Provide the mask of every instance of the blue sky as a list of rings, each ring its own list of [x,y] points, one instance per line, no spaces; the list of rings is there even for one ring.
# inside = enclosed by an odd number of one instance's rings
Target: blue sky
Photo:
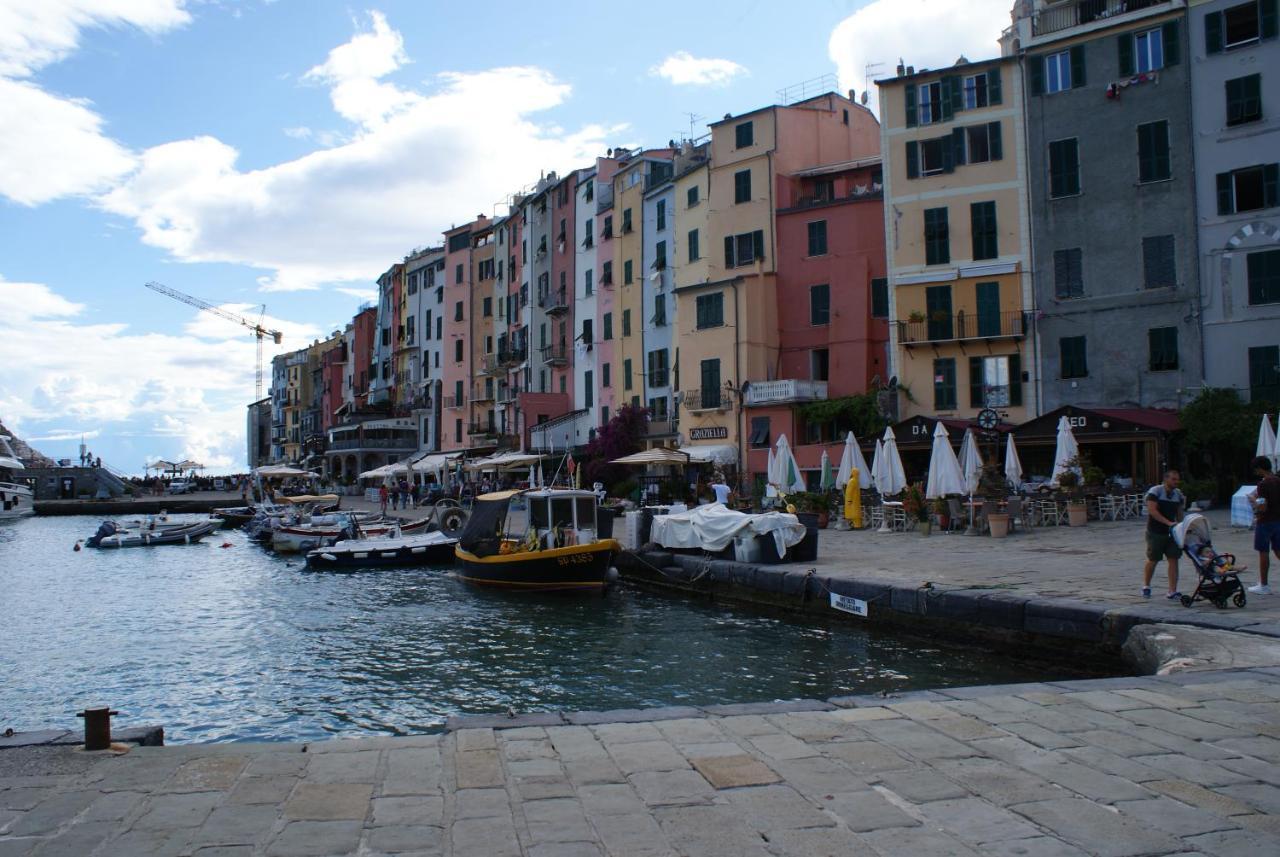
[[[238,328],[143,289],[153,279],[255,317],[262,303],[292,349],[345,324],[379,273],[414,247],[437,241],[440,230],[485,211],[547,170],[580,167],[612,145],[661,144],[688,132],[690,111],[699,135],[707,122],[773,102],[780,88],[826,74],[840,74],[841,87],[863,89],[862,65],[877,60],[889,71],[902,54],[919,67],[993,54],[1009,0],[819,0],[783,5],[768,2],[609,4],[595,2],[452,4],[387,1],[357,6],[324,0],[64,0],[0,0],[0,420],[56,458],[73,454],[80,438],[117,469],[138,473],[149,458],[196,457],[225,473],[242,467],[244,406],[252,398],[253,344]]]

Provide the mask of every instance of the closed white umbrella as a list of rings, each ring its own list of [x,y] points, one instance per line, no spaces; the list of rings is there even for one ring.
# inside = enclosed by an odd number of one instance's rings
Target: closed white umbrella
[[[896,438],[891,427],[887,427],[883,439],[883,450],[885,461],[885,471],[886,485],[881,489],[881,493],[892,495],[899,493],[905,489],[907,483],[904,468],[896,444]]]
[[[771,497],[776,497],[779,484],[779,479],[777,471],[777,462],[773,447],[769,446],[767,452],[766,485],[766,496]]]
[[[824,448],[821,455],[820,470],[821,478],[820,482],[821,490],[825,492],[830,490],[834,485],[834,478],[828,453]]]
[[[871,469],[871,479],[877,491],[882,495],[885,493],[881,487],[884,482],[884,458],[882,441],[878,438],[876,438]]]
[[[1073,465],[1079,454],[1078,445],[1066,416],[1061,416],[1058,424],[1054,466],[1051,479],[1051,485],[1058,486],[1061,475],[1070,470],[1081,476],[1079,465]]]
[[[1021,486],[1023,473],[1019,457],[1015,445],[1013,432],[1007,435],[1007,444],[1005,460],[1005,474],[1007,482],[1016,490]]]
[[[1269,417],[1265,412],[1262,416],[1261,421],[1255,455],[1268,457],[1272,462],[1274,466],[1280,453],[1277,443],[1277,435],[1271,426]]]
[[[950,444],[949,434],[942,422],[938,421],[935,426],[931,456],[929,465],[925,497],[930,499],[965,493],[965,481],[954,451]]]
[[[849,432],[846,437],[845,444],[836,481],[836,487],[842,490],[849,483],[853,469],[857,469],[860,477],[860,484],[868,488],[872,475],[861,452],[853,432]]]
[[[800,468],[791,450],[785,434],[779,436],[776,446],[777,450],[776,465],[780,479],[779,486],[784,493],[803,492],[806,487]]]
[[[966,491],[971,497],[977,490],[980,480],[983,462],[974,433],[971,429],[966,429],[961,448],[959,463],[965,481]]]

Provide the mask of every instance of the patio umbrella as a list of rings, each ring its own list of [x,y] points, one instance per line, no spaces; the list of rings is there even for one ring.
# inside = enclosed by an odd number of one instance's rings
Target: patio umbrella
[[[880,489],[883,482],[883,469],[884,461],[882,441],[878,438],[876,438],[870,474],[870,481],[879,493],[885,493]]]
[[[785,434],[779,436],[776,446],[777,450],[776,463],[780,480],[778,484],[780,489],[783,493],[803,492],[806,487],[800,468],[791,450]]]
[[[860,482],[863,486],[869,486],[872,475],[861,452],[853,432],[848,432],[845,441],[845,446],[836,480],[836,488],[843,489],[849,483],[851,475],[853,469],[857,469],[859,474]]]
[[[881,489],[881,493],[892,495],[899,493],[905,489],[907,482],[904,469],[896,443],[896,439],[891,426],[886,428],[883,440],[883,451],[885,459],[885,471],[886,485]]]
[[[1079,449],[1071,428],[1066,416],[1061,416],[1059,422],[1057,432],[1057,443],[1053,470],[1051,480],[1051,485],[1058,486],[1061,475],[1070,469],[1080,475],[1080,466],[1069,464],[1078,458]]]
[[[1021,486],[1023,471],[1014,441],[1014,435],[1010,432],[1007,437],[1007,444],[1005,460],[1005,472],[1006,480],[1016,490]]]
[[[950,444],[949,434],[943,423],[939,420],[935,425],[932,450],[929,464],[925,495],[927,499],[940,498],[949,495],[965,493],[965,480],[955,453]]]
[[[765,497],[775,497],[777,493],[777,464],[773,446],[767,448],[767,462],[765,478]]]
[[[1277,455],[1280,451],[1277,447],[1277,436],[1272,427],[1268,416],[1265,412],[1262,416],[1255,455],[1268,457],[1272,462],[1274,467],[1277,461]]]
[[[969,493],[971,500],[979,485],[983,463],[976,439],[971,429],[966,429],[961,448],[959,459],[959,464],[965,483],[965,493]]]
[[[821,479],[820,484],[822,492],[829,491],[834,485],[834,478],[828,452],[824,449],[821,456]]]

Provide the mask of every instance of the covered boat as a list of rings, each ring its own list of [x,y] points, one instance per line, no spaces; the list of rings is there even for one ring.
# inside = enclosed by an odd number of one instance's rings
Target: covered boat
[[[602,591],[617,578],[610,564],[621,547],[614,539],[598,537],[596,497],[591,491],[552,488],[531,490],[497,492],[478,496],[455,550],[458,576],[470,584],[528,590],[555,591],[585,590]],[[510,521],[511,501],[518,496],[527,501],[527,523]]]
[[[293,525],[281,524],[271,531],[271,547],[279,553],[302,552],[332,544],[342,539],[349,539],[362,536],[372,538],[396,535],[410,535],[425,532],[430,528],[428,519],[405,522],[394,519],[375,520],[371,519],[361,520],[352,517],[347,519],[305,523]]]
[[[10,446],[6,435],[0,435],[0,520],[13,519],[35,515],[32,488],[17,481],[17,472],[24,470],[25,466],[17,457]]]
[[[382,567],[449,566],[453,564],[454,552],[458,539],[437,531],[418,534],[355,539],[339,541],[330,546],[313,550],[307,554],[307,566],[314,569],[349,569]]]
[[[119,548],[153,546],[172,544],[194,544],[219,528],[219,522],[212,520],[198,520],[187,524],[148,525],[134,528],[123,527],[112,521],[103,522],[96,533],[85,542],[87,547],[96,548]]]

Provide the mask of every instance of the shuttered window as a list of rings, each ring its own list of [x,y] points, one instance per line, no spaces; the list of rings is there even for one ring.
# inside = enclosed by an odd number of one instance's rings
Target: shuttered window
[[[1060,337],[1060,377],[1066,379],[1087,377],[1088,373],[1086,353],[1086,337],[1082,336]]]
[[[998,235],[996,215],[996,203],[992,201],[971,203],[972,260],[994,259],[998,257]]]
[[[945,411],[957,409],[956,366],[955,358],[941,358],[933,360],[934,390],[934,408],[938,411]]]
[[[722,326],[724,322],[723,303],[723,292],[697,296],[696,301],[696,329],[703,329]]]
[[[872,278],[871,283],[871,317],[876,318],[888,318],[889,314],[888,282],[887,278]]]
[[[928,209],[924,211],[924,234],[926,249],[926,264],[931,265],[950,263],[948,211],[946,207]]]
[[[1266,346],[1248,348],[1248,358],[1250,393],[1251,401],[1255,403],[1262,402],[1280,403],[1280,346]]]
[[[1162,120],[1137,126],[1139,161],[1139,181],[1143,183],[1166,180],[1171,177],[1171,161],[1168,128],[1168,121]]]
[[[1261,88],[1261,74],[1255,74],[1225,81],[1226,99],[1226,125],[1233,126],[1259,121],[1262,117]]]
[[[1054,285],[1056,298],[1073,298],[1083,296],[1082,253],[1080,248],[1054,250]]]
[[[1247,257],[1247,269],[1249,304],[1256,305],[1280,303],[1280,250],[1270,250],[1250,253]]]
[[[1144,236],[1142,243],[1144,270],[1144,286],[1149,289],[1175,286],[1176,282],[1175,242],[1174,235]]]
[[[811,325],[816,326],[827,325],[830,320],[830,287],[826,284],[810,286]]]
[[[1080,180],[1078,140],[1074,138],[1050,142],[1049,147],[1050,198],[1059,198],[1079,194],[1081,186]]]
[[[1149,346],[1149,371],[1169,371],[1178,369],[1178,339],[1176,327],[1150,328],[1148,332]]]
[[[821,220],[807,223],[808,235],[808,257],[827,255],[827,220]]]
[[[735,197],[735,204],[745,203],[751,201],[751,170],[740,170],[734,174]]]

